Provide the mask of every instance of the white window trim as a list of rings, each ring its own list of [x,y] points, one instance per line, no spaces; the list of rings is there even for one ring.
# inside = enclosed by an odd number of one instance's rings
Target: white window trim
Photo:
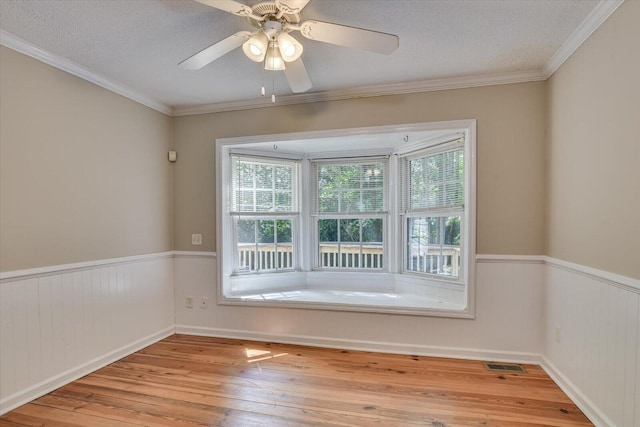
[[[251,151],[243,152],[239,152],[242,150],[229,150],[230,159],[242,159],[246,161],[263,163],[275,165],[286,165],[292,167],[294,180],[292,189],[293,211],[282,211],[274,212],[264,211],[228,212],[231,217],[229,224],[233,241],[237,243],[238,238],[237,234],[236,221],[240,219],[291,219],[293,224],[292,231],[293,238],[291,242],[293,246],[293,253],[297,255],[299,251],[297,238],[300,234],[300,200],[299,202],[300,192],[298,186],[300,170],[300,159],[289,156],[278,157],[269,155],[265,156],[260,152]],[[289,269],[261,270],[251,272],[238,270],[239,261],[237,250],[233,250],[233,269],[231,274],[235,276],[243,275],[266,274],[289,272],[300,269],[299,256],[293,256],[293,267]],[[233,166],[229,170],[228,178],[230,183],[234,183],[233,170]]]
[[[262,306],[365,312],[391,313],[462,318],[475,318],[476,292],[475,275],[476,217],[476,119],[451,121],[319,131],[220,139],[216,140],[216,157],[217,207],[216,222],[217,230],[218,270],[217,303],[225,305]],[[298,301],[269,300],[265,301],[243,300],[225,295],[224,288],[232,286],[234,281],[229,272],[233,271],[235,249],[231,247],[232,239],[225,238],[224,230],[231,230],[228,212],[229,188],[220,184],[226,181],[223,177],[231,177],[230,162],[226,161],[231,150],[243,150],[246,143],[250,150],[257,143],[272,143],[277,151],[277,142],[325,138],[363,136],[385,134],[420,132],[421,131],[459,131],[465,133],[465,162],[469,162],[465,177],[465,187],[469,189],[465,246],[466,281],[465,286],[466,308],[459,310],[440,310],[432,308],[394,307],[379,305],[342,304],[338,303],[314,303]],[[389,264],[387,272],[337,272],[341,275],[351,276],[350,280],[376,280],[383,284],[387,281],[392,289],[405,285],[410,286],[417,281],[425,281],[424,277],[416,277],[411,274],[399,274],[403,268],[403,239],[388,239],[391,232],[400,228],[398,215],[390,215],[386,232],[388,256],[395,263]],[[300,234],[295,242],[299,255],[298,264],[302,270],[293,272],[288,271],[254,275],[256,281],[268,280],[268,276],[277,275],[279,283],[283,289],[299,287],[303,283],[317,280],[320,275],[330,275],[334,272],[313,270],[314,239]],[[301,205],[299,227],[307,230],[311,228],[309,211],[310,200],[302,200],[309,197],[309,192],[301,191],[299,200]],[[389,185],[392,189],[396,184],[398,162],[389,161]],[[434,286],[446,288],[459,285],[440,280],[427,278]],[[395,212],[399,201],[397,191],[394,197],[390,197],[390,211]],[[303,167],[299,172],[302,180],[308,179],[310,171]],[[411,151],[414,144],[407,144],[402,152]],[[295,154],[285,154],[284,158],[295,158]]]
[[[309,234],[316,237],[319,235],[318,222],[321,219],[371,218],[379,218],[383,220],[383,246],[384,262],[382,268],[376,268],[366,269],[354,267],[355,268],[335,267],[322,267],[320,264],[319,239],[312,237],[310,239],[313,246],[313,257],[311,263],[312,271],[328,271],[361,273],[376,272],[389,272],[389,261],[388,250],[390,233],[388,223],[390,215],[388,197],[390,191],[389,180],[389,162],[390,154],[371,156],[349,152],[349,156],[341,155],[336,155],[332,157],[326,157],[310,159],[308,165],[310,172],[315,169],[313,165],[314,162],[319,165],[339,165],[351,163],[359,164],[377,161],[383,163],[384,167],[384,183],[383,193],[386,198],[384,204],[385,209],[373,212],[320,212],[315,205],[317,194],[317,188],[310,192],[313,196],[311,201],[310,208],[311,208]],[[362,245],[363,241],[358,243]]]
[[[418,277],[428,277],[435,280],[439,280],[452,283],[463,284],[467,282],[465,266],[468,262],[466,254],[469,250],[467,242],[468,241],[467,230],[470,226],[467,212],[468,208],[464,206],[461,208],[442,208],[435,210],[424,209],[411,212],[407,211],[398,212],[398,220],[400,224],[399,232],[402,233],[401,273]],[[461,214],[465,220],[460,224],[461,232],[461,238],[460,247],[464,256],[460,260],[462,274],[456,277],[452,277],[441,275],[413,271],[407,269],[406,250],[408,243],[405,225],[408,218],[414,217],[435,216],[451,216],[457,214]],[[398,159],[399,163],[403,161],[408,161],[450,151],[456,147],[463,147],[465,159],[469,152],[466,142],[460,143],[460,138],[448,141],[444,141],[432,147],[421,148],[413,151],[407,151],[400,155],[403,159]],[[469,189],[465,172],[465,180],[464,184],[465,188]],[[399,200],[398,204],[403,204]],[[399,194],[398,199],[401,198]]]

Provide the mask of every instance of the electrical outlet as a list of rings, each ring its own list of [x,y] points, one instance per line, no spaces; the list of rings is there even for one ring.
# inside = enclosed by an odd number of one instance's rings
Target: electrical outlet
[[[202,245],[202,234],[192,234],[192,245]]]
[[[558,326],[556,326],[555,329],[555,341],[559,343],[561,342],[561,328]]]
[[[193,308],[193,297],[189,296],[187,296],[186,299],[186,308]]]
[[[208,298],[204,297],[202,297],[200,301],[200,308],[202,309],[206,309],[208,305]]]

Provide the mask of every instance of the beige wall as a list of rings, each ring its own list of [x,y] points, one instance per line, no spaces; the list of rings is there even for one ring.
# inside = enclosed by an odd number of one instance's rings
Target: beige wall
[[[215,250],[215,138],[344,128],[477,118],[478,134],[477,252],[481,254],[542,254],[544,250],[544,158],[545,82],[529,83],[348,100],[181,117],[174,118],[175,142],[179,157],[174,176],[174,237],[176,250]],[[191,246],[191,233],[203,233],[203,246]]]
[[[171,250],[171,167],[165,157],[171,141],[171,118],[78,78],[6,48],[1,47],[0,55],[0,270],[5,271]]]
[[[635,278],[640,279],[640,27],[640,1],[627,1],[596,31],[552,77],[548,83],[548,96],[547,225],[546,230],[547,254],[553,257]]]
[[[170,118],[70,75],[2,47],[1,62],[0,267],[0,271],[168,250],[215,250],[215,170],[214,147],[216,138],[474,118],[478,120],[478,203],[477,252],[481,254],[543,254],[633,277],[640,277],[640,264],[635,262],[640,251],[640,199],[638,195],[640,146],[635,128],[640,113],[639,52],[634,43],[640,36],[632,19],[639,14],[640,2],[626,2],[548,81],[328,102]],[[173,142],[180,155],[175,166],[165,162],[166,151]],[[203,233],[203,246],[191,246],[191,233]],[[172,205],[176,217],[171,229]]]

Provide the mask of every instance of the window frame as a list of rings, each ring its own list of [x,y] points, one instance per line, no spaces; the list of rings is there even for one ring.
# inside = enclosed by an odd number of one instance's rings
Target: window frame
[[[299,182],[300,178],[300,168],[299,161],[286,158],[282,158],[249,153],[240,153],[235,152],[229,153],[230,175],[229,181],[232,185],[230,192],[229,212],[233,245],[233,268],[231,274],[235,276],[240,275],[268,274],[295,271],[299,269],[299,252],[296,239],[299,234],[300,212]],[[280,166],[285,165],[292,168],[292,185],[291,192],[292,202],[291,211],[250,211],[232,210],[234,197],[235,160],[242,160],[253,163]],[[237,222],[242,219],[255,220],[275,220],[290,219],[292,223],[292,268],[283,269],[253,270],[247,271],[241,270],[238,249],[239,241],[238,237]],[[273,242],[277,252],[277,237]],[[253,190],[257,192],[258,188],[254,183]],[[256,234],[255,246],[259,245]],[[273,194],[277,190],[273,188]],[[235,202],[238,207],[239,202]]]
[[[466,253],[469,249],[466,244],[468,223],[467,218],[468,213],[466,208],[470,197],[470,191],[467,185],[466,177],[469,172],[467,166],[466,142],[457,138],[451,141],[444,141],[437,144],[400,154],[400,160],[401,188],[400,192],[401,196],[400,207],[398,211],[400,227],[399,231],[402,235],[402,262],[401,266],[402,274],[421,276],[427,276],[435,280],[439,280],[462,284],[466,283]],[[407,269],[408,263],[407,255],[408,241],[408,218],[435,217],[449,217],[451,216],[461,216],[460,227],[460,260],[459,269],[462,273],[455,277],[411,270]],[[426,208],[412,209],[408,206],[410,186],[410,171],[408,165],[410,161],[444,153],[458,149],[463,149],[463,166],[464,170],[463,187],[464,201],[461,208],[457,207]]]
[[[216,139],[216,200],[218,208],[216,212],[218,278],[217,282],[218,304],[225,305],[260,306],[385,313],[462,318],[475,318],[475,283],[476,151],[476,119],[467,120],[358,128]],[[469,189],[465,239],[466,254],[464,258],[465,268],[464,284],[454,283],[442,277],[426,278],[403,272],[405,239],[403,223],[395,213],[400,210],[400,199],[397,191],[389,194],[388,219],[385,223],[385,236],[386,271],[374,271],[363,269],[342,272],[314,270],[313,265],[317,255],[313,239],[304,230],[317,231],[311,213],[309,192],[299,186],[299,220],[295,222],[299,230],[293,240],[298,252],[296,271],[282,271],[254,274],[249,287],[243,281],[235,280],[229,269],[233,262],[228,242],[228,218],[229,188],[224,185],[225,177],[230,177],[230,162],[224,162],[224,157],[237,152],[253,153],[261,157],[271,157],[300,161],[299,179],[303,182],[311,177],[309,162],[313,155],[307,157],[298,152],[278,151],[278,144],[291,148],[291,143],[307,140],[313,145],[318,140],[336,138],[370,138],[375,135],[381,138],[387,138],[392,134],[399,137],[406,133],[403,146],[391,156],[387,173],[389,189],[396,188],[400,176],[398,156],[408,153],[423,145],[436,145],[441,135],[459,132],[465,135],[465,188]],[[278,282],[279,288],[273,288],[274,292],[280,289],[299,289],[302,282],[315,284],[324,281],[341,280],[388,289],[407,288],[424,286],[442,289],[444,293],[463,290],[465,306],[460,309],[440,310],[436,308],[396,307],[377,305],[343,304],[333,302],[319,303],[304,301],[266,300],[243,300],[237,296],[243,292],[250,292],[274,281]],[[348,151],[327,151],[332,157],[369,156],[390,154],[390,150],[353,148]],[[414,132],[433,132],[434,137],[413,142],[409,136]],[[390,237],[402,232],[402,238]]]
[[[387,251],[389,236],[388,228],[389,216],[389,155],[384,156],[367,156],[335,157],[319,159],[310,159],[309,167],[311,174],[308,184],[314,186],[310,207],[311,232],[311,239],[313,246],[312,270],[317,271],[358,272],[389,272]],[[366,211],[326,212],[321,210],[319,206],[319,190],[317,182],[313,182],[319,166],[326,165],[342,166],[351,164],[360,166],[370,163],[381,163],[383,167],[383,181],[381,190],[383,199],[382,210],[374,211]],[[320,256],[319,221],[323,219],[332,220],[356,219],[361,220],[382,218],[383,229],[382,234],[383,267],[379,268],[347,267],[329,267],[321,265]],[[358,241],[361,250],[365,242]],[[338,240],[337,244],[339,247],[342,242]],[[364,190],[360,186],[359,191]],[[338,222],[338,229],[341,223]]]

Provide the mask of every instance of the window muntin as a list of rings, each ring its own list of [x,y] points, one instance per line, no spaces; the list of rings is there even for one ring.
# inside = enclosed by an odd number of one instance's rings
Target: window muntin
[[[256,158],[241,156],[232,156],[232,185],[230,209],[233,218],[234,240],[236,251],[234,270],[237,273],[251,273],[294,269],[296,260],[295,233],[298,213],[297,196],[298,164],[293,161]]]
[[[464,182],[465,178],[464,151],[463,141],[456,141],[424,150],[404,156],[402,160],[403,178],[403,195],[401,203],[404,209],[404,217],[403,224],[405,245],[403,271],[413,273],[419,273],[458,280],[462,279],[462,269],[464,229],[461,225],[465,223],[465,191]]]
[[[315,182],[313,197],[313,207],[316,232],[317,256],[314,267],[324,269],[353,269],[382,270],[385,266],[385,225],[387,214],[387,193],[386,172],[388,163],[386,158],[376,158],[370,159],[333,159],[329,161],[313,161],[311,169]]]

